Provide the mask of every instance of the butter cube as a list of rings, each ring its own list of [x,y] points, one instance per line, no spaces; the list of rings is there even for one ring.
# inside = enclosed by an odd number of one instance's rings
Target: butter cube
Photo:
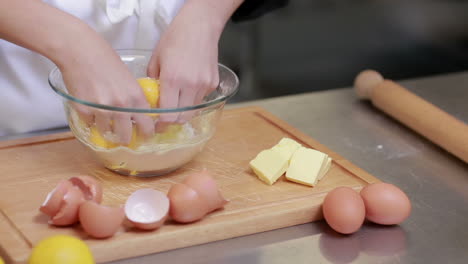
[[[276,145],[271,148],[274,151],[279,153],[287,159],[290,160],[293,154],[300,146],[302,145],[297,142],[289,138],[282,138]]]
[[[290,160],[289,167],[286,172],[286,177],[288,180],[310,186],[314,186],[317,182],[320,176],[320,172],[325,172],[327,164],[328,159],[328,155],[325,154],[319,151],[303,147],[296,150]]]
[[[330,168],[332,163],[332,158],[328,157],[328,158],[325,165],[322,169],[319,174],[318,180],[320,181],[326,174]]]
[[[304,147],[299,143],[292,139],[288,138],[282,138],[276,145],[269,149],[261,151],[250,163],[250,166],[259,179],[270,185],[274,184],[285,172],[288,180],[303,184],[310,186],[314,186],[317,182],[323,178],[331,166],[331,159],[325,154],[319,151]]]
[[[255,159],[254,159],[249,163],[254,172],[258,177],[260,179],[270,185],[277,181],[286,171],[289,165],[289,162],[293,154],[301,145],[295,141],[289,138],[282,138],[276,145],[269,149],[263,151],[258,154]]]
[[[284,157],[286,156],[271,149],[267,149],[260,152],[254,159],[250,161],[250,166],[259,179],[270,185],[277,181],[279,177],[280,177],[284,174],[288,167],[289,159]]]

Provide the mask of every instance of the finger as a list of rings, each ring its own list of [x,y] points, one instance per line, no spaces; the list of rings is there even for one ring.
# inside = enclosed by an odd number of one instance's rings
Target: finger
[[[198,89],[198,87],[191,88],[193,87],[185,87],[190,89],[185,89],[181,90],[180,94],[179,103],[179,107],[193,106],[196,99],[198,93],[199,93],[200,89]],[[184,123],[188,121],[193,117],[194,113],[194,111],[187,111],[182,113],[181,113],[178,119],[179,124],[180,123]]]
[[[145,139],[147,139],[153,136],[154,132],[154,121],[152,117],[147,115],[148,114],[134,114],[133,119],[136,125],[137,129],[137,134]]]
[[[117,113],[113,115],[113,131],[116,136],[117,136],[119,143],[123,144],[124,145],[128,145],[132,139],[132,126],[131,115],[128,113]]]
[[[160,77],[161,78],[160,83],[160,108],[177,108],[179,103],[179,98],[180,88],[176,85],[173,84],[174,82],[166,78],[166,75],[163,70]],[[160,121],[165,122],[176,122],[178,115],[177,113],[169,113],[167,114],[161,114]]]
[[[155,52],[153,53],[147,68],[147,75],[148,77],[158,79],[160,74],[159,59],[158,53]]]
[[[216,66],[212,71],[212,77],[211,81],[206,83],[201,89],[199,89],[194,102],[195,104],[199,104],[203,102],[205,97],[209,95],[211,93],[216,90],[219,85],[219,74],[218,69]]]
[[[164,133],[169,125],[173,124],[169,122],[164,122],[158,121],[155,126],[155,132],[158,133]]]
[[[195,98],[195,104],[200,104],[204,102],[204,99],[207,94],[207,92],[203,90],[199,90]],[[201,110],[194,110],[191,117],[190,116],[191,120],[194,116],[197,116],[200,111]]]
[[[187,89],[181,89],[179,99],[178,107],[180,107],[193,106],[197,95],[199,90],[200,90],[199,87],[183,87]]]
[[[208,94],[216,90],[220,84],[219,69],[217,64],[216,64],[212,71],[212,74],[213,78],[211,83],[206,94]]]
[[[109,133],[110,131],[111,133],[111,113],[103,110],[97,110],[95,113],[95,123],[97,128],[101,135],[105,136],[104,135]]]
[[[199,104],[203,103],[205,96],[208,94],[207,91],[201,89],[197,92],[197,96],[196,94],[194,102],[195,104]]]
[[[71,109],[75,111],[78,115],[79,119],[85,123],[88,127],[92,125],[94,122],[94,112],[88,107],[87,106],[78,104],[73,102],[71,105]]]

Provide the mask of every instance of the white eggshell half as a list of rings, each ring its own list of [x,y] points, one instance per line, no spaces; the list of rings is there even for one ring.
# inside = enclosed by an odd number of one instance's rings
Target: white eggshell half
[[[127,200],[124,208],[127,219],[137,228],[148,230],[156,229],[162,225],[168,216],[169,208],[169,200],[166,194],[162,192],[149,188],[140,189],[132,193]]]

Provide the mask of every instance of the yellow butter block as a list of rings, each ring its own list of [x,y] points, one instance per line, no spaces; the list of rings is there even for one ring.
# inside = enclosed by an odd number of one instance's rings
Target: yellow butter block
[[[289,165],[286,172],[286,177],[288,180],[310,186],[314,186],[317,182],[319,178],[321,172],[325,171],[325,169],[328,159],[328,155],[316,150],[303,147],[299,147],[294,153],[291,158]]]
[[[326,160],[325,167],[324,165],[319,174],[318,181],[319,179],[319,181],[323,179],[323,178],[326,174],[330,168],[332,163],[332,158],[328,157],[327,162]]]
[[[250,165],[256,175],[263,181],[271,185],[279,179],[285,172],[289,165],[290,158],[293,154],[301,145],[295,141],[289,138],[282,138],[276,145],[269,149],[263,151],[259,153],[255,159],[250,162]]]
[[[293,154],[301,145],[295,141],[289,138],[282,138],[276,145],[269,149],[263,151],[259,153],[255,159],[250,162],[250,165],[256,175],[263,181],[271,185],[277,181],[286,171],[289,165],[290,158]]]
[[[250,163],[250,166],[259,179],[270,185],[274,184],[286,171],[286,178],[291,181],[310,186],[315,186],[326,174],[330,168],[332,159],[326,154],[316,150],[304,147],[301,144],[290,138],[282,138],[276,145],[269,149],[261,151]]]
[[[276,145],[271,148],[274,151],[278,153],[283,156],[289,161],[295,151],[302,145],[292,139],[288,138],[282,138]]]
[[[289,160],[284,158],[284,156],[279,153],[269,149],[260,152],[254,159],[250,161],[250,166],[259,179],[270,185],[277,181],[279,177],[283,175],[288,167]]]

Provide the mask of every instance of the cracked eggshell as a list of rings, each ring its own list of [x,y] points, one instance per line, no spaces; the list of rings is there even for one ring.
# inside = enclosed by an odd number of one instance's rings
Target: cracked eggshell
[[[203,218],[209,211],[209,205],[195,190],[188,186],[184,184],[179,183],[172,186],[168,194],[169,199],[171,204],[169,213],[172,219],[178,222],[183,223],[188,223],[197,221]]]
[[[61,180],[58,184],[51,192],[49,192],[45,200],[41,206],[40,211],[47,215],[51,217],[55,216],[59,211],[62,204],[62,201],[65,195],[72,186],[70,182],[66,180]]]
[[[195,173],[190,175],[185,179],[183,183],[191,188],[196,191],[201,198],[205,200],[209,211],[210,212],[221,208],[228,202],[221,194],[215,180],[212,177],[206,170],[201,171],[203,172]]]
[[[163,225],[168,216],[170,204],[168,197],[162,192],[149,188],[140,189],[132,193],[128,198],[125,204],[124,211],[125,209],[125,215],[130,222],[137,228],[145,230],[152,230],[158,228]]]
[[[81,175],[79,176],[71,177],[69,180],[73,185],[77,187],[83,192],[85,201],[86,200],[90,200],[94,201],[98,203],[101,203],[103,194],[102,186],[100,182],[98,180],[93,177],[85,175]]]
[[[75,224],[78,220],[78,213],[80,205],[85,201],[83,194],[79,188],[72,186],[68,190],[64,196],[59,210],[52,218],[50,221],[51,224],[58,226],[65,226]]]
[[[89,235],[95,238],[107,238],[113,236],[118,230],[121,227],[125,217],[125,215],[122,207],[110,207],[98,204],[94,201],[86,201],[80,206],[79,211],[79,217],[80,223],[84,231]]]

